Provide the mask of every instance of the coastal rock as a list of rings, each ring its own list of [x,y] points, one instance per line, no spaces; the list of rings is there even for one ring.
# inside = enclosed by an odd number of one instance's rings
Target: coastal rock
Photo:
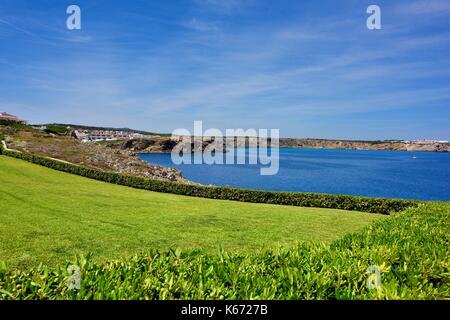
[[[186,183],[192,183],[182,177],[181,171],[174,168],[152,165],[138,158],[137,152],[126,149],[136,145],[135,149],[148,147],[152,145],[152,141],[139,141],[137,144],[133,141],[121,142],[124,148],[111,148],[106,143],[89,142],[83,143],[76,140],[69,136],[52,136],[42,131],[30,130],[19,130],[8,137],[8,146],[13,149],[29,152],[37,155],[50,157],[94,168],[126,174],[146,177],[159,180],[176,181]]]
[[[279,148],[305,148],[367,150],[382,150],[405,151],[430,152],[450,152],[450,144],[446,143],[440,143],[389,141],[362,141],[340,140],[314,139],[304,139],[282,138],[279,142]],[[124,142],[113,142],[108,144],[109,147],[136,152],[170,152],[177,144],[181,142],[181,138],[175,138],[163,136],[131,140]],[[239,139],[234,138],[229,145],[241,148],[252,146],[250,147],[255,147],[259,145],[259,141],[255,138]],[[204,150],[215,142],[213,138],[207,138],[202,142],[201,149]],[[191,139],[190,151],[195,152],[200,151],[200,148],[194,146],[193,139]],[[227,146],[225,141],[222,145],[216,148],[217,151],[226,151]],[[268,146],[272,145],[269,139]]]

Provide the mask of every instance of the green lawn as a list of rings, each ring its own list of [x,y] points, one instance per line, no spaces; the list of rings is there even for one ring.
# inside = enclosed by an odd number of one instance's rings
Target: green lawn
[[[9,266],[23,268],[42,263],[52,265],[72,258],[77,254],[92,252],[97,259],[116,258],[155,248],[165,250],[178,247],[183,249],[196,248],[214,252],[220,247],[230,251],[250,252],[256,249],[289,246],[302,241],[333,241],[374,221],[387,217],[381,215],[337,210],[283,206],[205,199],[144,191],[106,183],[56,171],[20,160],[0,156],[0,261],[5,261]]]

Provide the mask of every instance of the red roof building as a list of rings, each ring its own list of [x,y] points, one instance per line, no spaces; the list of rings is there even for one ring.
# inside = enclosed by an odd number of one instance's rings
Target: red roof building
[[[8,121],[12,121],[24,124],[28,123],[27,122],[27,120],[18,118],[17,116],[12,115],[5,112],[0,112],[0,121],[4,120]]]

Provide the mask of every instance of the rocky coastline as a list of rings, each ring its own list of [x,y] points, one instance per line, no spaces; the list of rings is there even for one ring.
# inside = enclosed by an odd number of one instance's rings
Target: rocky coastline
[[[49,134],[42,131],[25,129],[23,130],[8,130],[3,132],[6,138],[6,142],[9,148],[41,156],[49,157],[89,167],[131,175],[146,177],[158,180],[173,181],[191,184],[191,182],[183,177],[181,171],[175,168],[153,165],[139,158],[136,153],[127,149],[120,150],[111,148],[102,143],[82,143],[68,136]]]
[[[279,145],[280,148],[306,148],[329,149],[362,150],[379,150],[402,151],[429,152],[450,152],[450,143],[416,143],[412,142],[408,143],[399,141],[362,141],[340,140],[314,139],[281,138]],[[108,147],[118,150],[127,150],[137,153],[169,153],[181,140],[180,138],[173,138],[164,136],[155,136],[150,138],[134,139],[126,141],[114,141],[107,143]],[[248,147],[250,145],[255,146],[259,143],[254,139],[247,140],[244,142],[235,139],[234,143],[230,146],[239,147]],[[203,150],[214,142],[214,138],[209,138],[204,140],[201,149]],[[191,142],[191,150],[196,151],[200,151],[195,148],[193,142]],[[226,150],[227,146],[225,144],[217,150]]]

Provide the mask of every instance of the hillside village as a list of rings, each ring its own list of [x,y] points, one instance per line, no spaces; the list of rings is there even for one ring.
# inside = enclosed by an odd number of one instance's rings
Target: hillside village
[[[51,134],[65,134],[83,143],[93,142],[110,141],[110,147],[137,152],[170,152],[180,139],[180,137],[173,137],[166,134],[150,133],[129,129],[119,129],[81,126],[75,125],[53,124],[45,125],[31,125],[32,129],[44,131]],[[369,150],[382,150],[432,152],[450,152],[450,143],[446,140],[433,140],[429,139],[413,140],[379,140],[369,141],[347,140],[317,139],[313,138],[281,138],[279,142],[279,148],[311,148],[334,149]],[[0,121],[14,122],[19,124],[26,125],[28,121],[6,112],[0,112]],[[249,137],[245,140],[240,140],[235,138],[234,147],[246,147],[253,138]],[[214,141],[214,137],[210,137],[204,140],[202,148]]]

